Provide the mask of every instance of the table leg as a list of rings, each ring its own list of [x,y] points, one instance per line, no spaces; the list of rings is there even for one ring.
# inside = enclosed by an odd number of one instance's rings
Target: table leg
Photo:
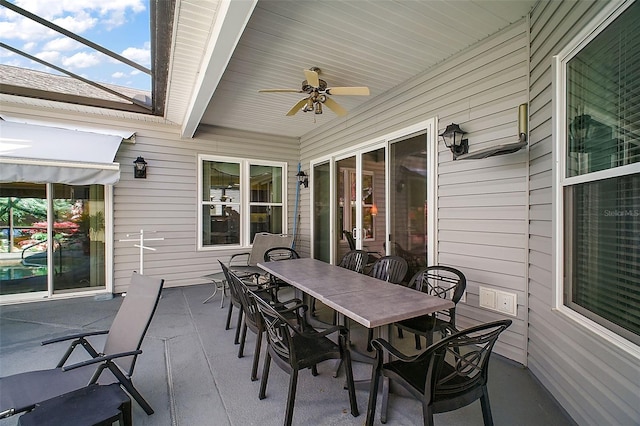
[[[203,301],[203,304],[205,304],[214,297],[217,293],[220,288],[221,292],[221,297],[220,308],[224,308],[224,300],[225,294],[226,280],[224,279],[220,280],[220,283],[218,283],[218,280],[214,279],[211,278],[214,284],[214,290],[212,294]]]
[[[383,376],[382,378],[382,391],[381,422],[386,424],[387,420],[387,412],[388,404],[389,388],[390,386],[388,378]],[[384,339],[388,341],[391,334],[391,323],[390,325],[379,327],[378,329],[379,337]],[[389,362],[389,355],[386,351],[384,354],[383,363]]]
[[[214,290],[212,294],[201,303],[205,304],[210,300],[216,295],[218,290],[217,284],[214,280]]]

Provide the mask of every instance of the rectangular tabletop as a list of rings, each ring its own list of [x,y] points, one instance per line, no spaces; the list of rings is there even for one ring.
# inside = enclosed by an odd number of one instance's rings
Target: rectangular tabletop
[[[368,328],[372,328],[454,307],[453,302],[433,296],[399,285],[390,283],[359,273],[314,259],[306,258],[258,263],[259,267],[320,301],[326,305]]]

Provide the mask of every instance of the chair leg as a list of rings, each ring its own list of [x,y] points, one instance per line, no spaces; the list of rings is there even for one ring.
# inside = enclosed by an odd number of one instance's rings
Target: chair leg
[[[313,365],[311,368],[312,376],[318,376],[317,365]]]
[[[483,416],[484,424],[486,426],[493,426],[493,422],[488,393],[486,385],[483,388],[483,393],[480,399]]]
[[[241,333],[239,342],[238,358],[242,358],[246,339],[247,327],[246,323],[243,322],[241,328]]]
[[[233,307],[233,303],[229,303],[229,305],[227,317],[225,326],[225,330],[228,330],[230,327],[231,318],[232,314]]]
[[[374,422],[377,400],[380,377],[379,371],[377,370],[376,366],[374,366],[371,377],[369,395],[369,399],[367,411],[367,415],[365,425],[368,426],[372,426]]]
[[[270,353],[267,351],[263,367],[263,371],[259,393],[259,399],[263,400],[266,396],[266,390],[269,373],[271,358]]]
[[[125,389],[136,401],[143,409],[148,416],[154,413],[154,411],[147,401],[143,397],[137,390],[134,386],[130,378],[126,377],[119,368],[119,367],[108,361],[107,367],[118,380]]]
[[[342,335],[340,338],[340,344],[342,351],[341,363],[344,361],[345,371],[347,382],[351,412],[352,416],[357,417],[359,413],[355,391],[350,351],[346,348],[346,339]]]
[[[257,373],[260,355],[262,339],[262,330],[260,330],[257,335],[256,339],[256,343],[254,351],[253,360],[252,373],[251,378],[252,382],[257,380]]]
[[[338,364],[333,375],[334,378],[337,378],[339,375],[341,370],[344,365],[344,361],[345,360],[341,359]]]
[[[423,420],[424,426],[434,426],[434,420],[433,415],[434,413],[432,407],[428,405],[426,401],[423,401],[422,407],[423,411]]]
[[[432,345],[434,342],[434,330],[431,330],[431,331],[427,333],[425,338],[426,338],[427,347]]]
[[[373,330],[371,327],[369,330],[368,328],[367,345],[367,349],[366,347],[367,352],[372,352],[373,349],[371,345],[371,341],[373,340]]]
[[[240,307],[238,310],[238,317],[236,326],[236,330],[234,344],[239,344],[239,339],[243,317],[243,311]]]
[[[311,298],[309,305],[310,305],[309,310],[311,317],[315,317],[317,316],[316,309],[316,302],[315,298]]]
[[[298,375],[298,371],[299,370],[295,369],[290,373],[289,389],[286,408],[286,412],[284,424],[286,426],[290,426],[292,423],[293,413],[295,401],[296,392]]]

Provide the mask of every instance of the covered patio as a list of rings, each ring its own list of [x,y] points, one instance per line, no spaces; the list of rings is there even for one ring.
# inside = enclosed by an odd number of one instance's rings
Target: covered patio
[[[228,300],[221,310],[219,294],[206,304],[201,303],[213,292],[211,284],[164,289],[158,308],[142,347],[143,353],[138,360],[133,381],[156,412],[148,417],[137,404],[133,403],[133,423],[137,425],[281,425],[284,415],[288,376],[276,366],[272,366],[266,400],[258,400],[259,381],[250,382],[254,334],[248,332],[244,358],[237,358],[237,346],[233,344],[234,328],[224,331]],[[53,367],[66,348],[63,344],[41,347],[39,342],[45,339],[85,330],[108,328],[122,300],[120,294],[109,300],[92,297],[3,306],[0,311],[0,371],[5,375],[28,370]],[[489,389],[495,425],[570,425],[574,423],[527,369],[494,353],[491,363]],[[332,378],[331,362],[319,367],[319,376],[313,377],[308,370],[300,375],[293,424],[308,425],[362,425],[365,419],[368,390],[356,391],[361,416],[354,418],[350,415],[347,392],[342,390],[344,377]],[[389,407],[388,425],[415,425],[422,416],[420,404],[411,398],[392,395]],[[454,412],[436,415],[436,425],[482,425],[482,418],[479,401]],[[354,363],[355,378],[369,378],[369,365]],[[353,335],[356,346],[362,347],[366,334],[361,327]],[[17,425],[18,416],[0,420],[0,426]],[[410,351],[414,337],[405,335],[403,343]],[[380,424],[379,411],[374,424]],[[262,372],[262,353],[259,376]]]

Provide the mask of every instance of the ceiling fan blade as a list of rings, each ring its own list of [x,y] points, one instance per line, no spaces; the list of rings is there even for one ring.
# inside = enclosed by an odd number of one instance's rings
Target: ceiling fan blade
[[[289,111],[286,115],[288,116],[292,116],[302,109],[302,107],[306,105],[308,100],[308,98],[304,98],[295,104]]]
[[[326,106],[336,114],[339,116],[343,116],[347,114],[349,112],[341,106],[336,102],[327,96],[323,104]]]
[[[297,89],[262,89],[257,91],[260,93],[303,93],[301,90]]]
[[[307,81],[307,84],[315,88],[319,87],[320,85],[318,74],[316,71],[306,69],[302,71],[304,71],[305,77]]]
[[[366,96],[370,95],[369,87],[333,87],[326,89],[326,93],[332,95],[359,95]]]

